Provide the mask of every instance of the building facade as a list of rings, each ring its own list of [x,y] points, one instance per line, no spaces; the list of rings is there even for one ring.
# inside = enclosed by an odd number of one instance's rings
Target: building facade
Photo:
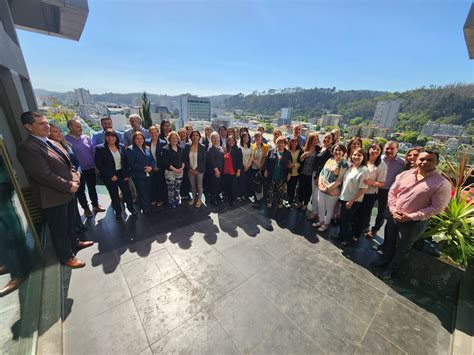
[[[323,115],[318,119],[318,123],[320,127],[333,126],[339,126],[339,125],[342,121],[343,117],[342,115],[332,114],[325,114],[327,115]]]
[[[387,128],[390,132],[393,128],[399,111],[400,105],[400,100],[388,100],[386,101],[382,101],[378,102],[374,115],[373,120],[373,124],[378,127]]]
[[[290,107],[284,107],[286,108],[281,108],[280,113],[280,117],[277,122],[278,126],[285,125],[291,125],[292,119],[292,108]]]
[[[189,95],[182,95],[180,105],[180,119],[183,123],[189,121],[211,121],[211,103],[209,98],[198,97]]]

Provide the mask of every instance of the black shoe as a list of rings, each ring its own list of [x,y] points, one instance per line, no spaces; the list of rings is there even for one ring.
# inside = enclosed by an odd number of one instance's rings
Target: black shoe
[[[137,216],[137,213],[135,209],[131,209],[133,210],[129,210],[130,214],[133,216]]]
[[[120,212],[115,212],[115,216],[117,220],[122,219],[122,213]]]

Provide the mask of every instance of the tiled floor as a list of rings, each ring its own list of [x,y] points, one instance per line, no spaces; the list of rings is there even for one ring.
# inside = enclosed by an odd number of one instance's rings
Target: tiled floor
[[[290,210],[255,210],[249,204],[237,208],[199,209],[183,206],[176,213],[164,208],[156,210],[150,217],[129,218],[117,223],[111,210],[90,221],[86,237],[95,241],[94,247],[82,251],[78,256],[88,263],[85,269],[71,271],[63,268],[64,290],[64,354],[126,354],[175,353],[231,354],[235,353],[372,354],[447,354],[451,342],[452,305],[441,302],[409,286],[398,284],[385,284],[375,277],[368,266],[377,256],[365,239],[357,248],[344,251],[331,244],[329,235],[338,231],[334,228],[318,237],[302,212]],[[108,205],[107,196],[101,195],[104,205]]]

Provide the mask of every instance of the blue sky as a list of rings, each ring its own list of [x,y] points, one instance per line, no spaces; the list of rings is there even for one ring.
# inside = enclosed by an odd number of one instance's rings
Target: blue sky
[[[110,0],[89,0],[89,16],[83,35],[78,42],[18,30],[20,40],[34,87],[62,91],[80,87],[88,88],[92,93],[115,92],[146,92],[172,95],[189,92],[200,95],[248,93],[254,90],[291,87],[335,87],[339,89],[365,89],[402,91],[428,85],[443,85],[457,82],[474,83],[474,61],[469,61],[462,29],[471,4],[471,0],[374,0],[254,1]]]

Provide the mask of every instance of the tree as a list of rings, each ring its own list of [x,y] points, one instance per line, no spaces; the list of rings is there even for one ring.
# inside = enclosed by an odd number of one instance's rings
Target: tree
[[[378,142],[381,146],[382,144],[382,146],[386,144],[388,140],[386,138],[382,137],[376,137],[374,138],[376,142]]]
[[[418,136],[418,132],[413,131],[409,131],[407,132],[401,133],[397,140],[400,142],[404,142],[414,144],[417,142]]]
[[[271,124],[267,123],[265,123],[264,125],[265,131],[265,133],[271,133],[269,134],[273,133],[274,128],[273,127]]]
[[[151,117],[150,102],[147,96],[146,92],[143,92],[142,99],[142,105],[140,109],[140,115],[142,119],[142,121],[143,127],[147,129],[153,125],[153,123]]]

